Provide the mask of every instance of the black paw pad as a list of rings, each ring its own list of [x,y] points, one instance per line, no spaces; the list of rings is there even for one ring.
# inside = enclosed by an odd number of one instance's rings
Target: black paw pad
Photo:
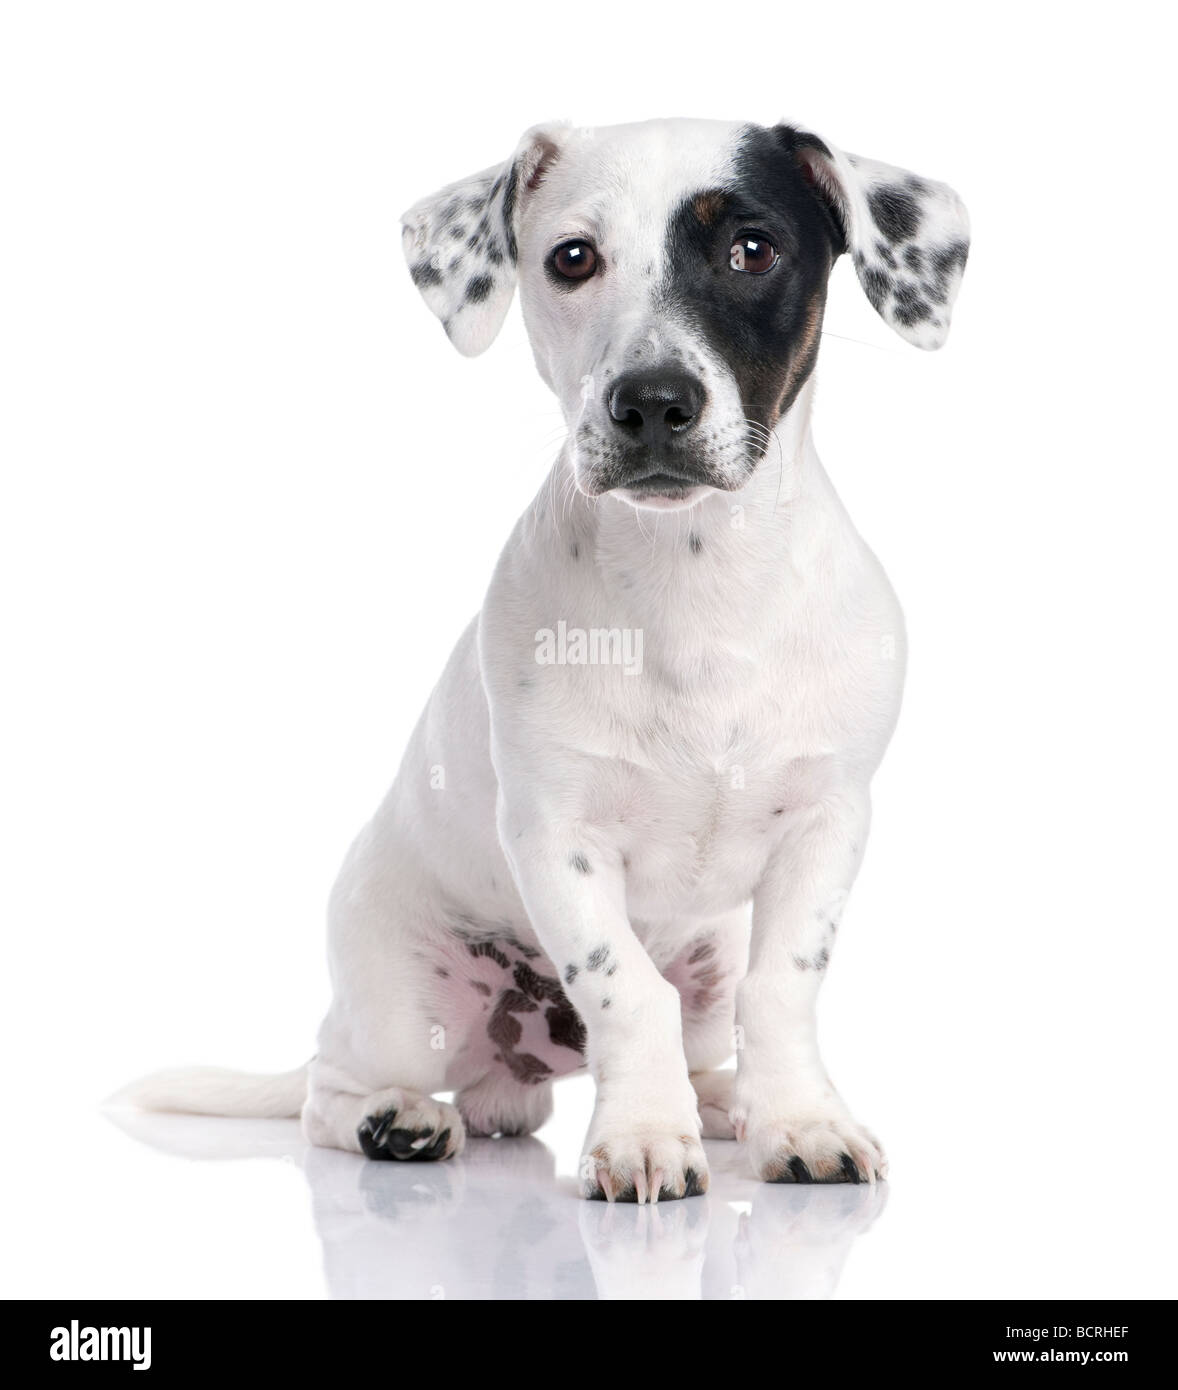
[[[684,1196],[689,1197],[703,1194],[707,1189],[707,1182],[700,1177],[694,1169],[689,1167],[685,1173],[685,1189]]]
[[[827,1183],[837,1183],[858,1184],[864,1181],[853,1158],[849,1154],[844,1152],[840,1157],[841,1166],[839,1171],[824,1178],[823,1181]]]
[[[367,1157],[377,1160],[430,1161],[443,1158],[452,1131],[448,1128],[436,1133],[429,1127],[416,1130],[395,1127],[397,1111],[391,1110],[379,1115],[368,1116],[359,1126],[358,1137],[362,1150]],[[415,1148],[416,1143],[422,1140],[430,1141]]]
[[[816,1181],[809,1168],[800,1156],[794,1155],[771,1181],[779,1183],[812,1184]]]

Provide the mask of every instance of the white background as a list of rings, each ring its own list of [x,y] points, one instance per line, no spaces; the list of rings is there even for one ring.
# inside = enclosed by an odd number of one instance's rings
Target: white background
[[[379,797],[452,642],[477,606],[500,544],[547,472],[560,418],[533,371],[517,310],[485,358],[461,360],[416,296],[400,259],[397,215],[423,193],[509,155],[523,127],[554,116],[592,124],[672,114],[802,122],[838,145],[952,182],[972,210],[973,249],[948,347],[932,356],[908,347],[873,315],[845,262],[835,272],[814,421],[824,463],[904,601],[913,651],[904,717],[876,785],[876,829],[822,1004],[828,1064],[854,1109],[886,1139],[894,1167],[889,1208],[847,1260],[838,1297],[1173,1296],[1175,914],[1172,894],[1174,742],[1173,138],[1162,6],[774,6],[205,4],[11,4],[0,19],[0,379],[3,480],[3,1136],[8,1294],[319,1295],[326,1289],[303,1181],[278,1163],[192,1163],[133,1142],[97,1113],[102,1097],[143,1070],[190,1061],[282,1070],[306,1058],[327,997],[321,907],[342,852]],[[573,1082],[545,1138],[570,1172],[589,1095]]]

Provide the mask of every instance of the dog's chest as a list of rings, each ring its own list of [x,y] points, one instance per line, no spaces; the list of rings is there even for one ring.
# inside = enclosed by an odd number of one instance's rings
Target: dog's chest
[[[846,735],[831,712],[830,692],[804,669],[788,671],[734,660],[722,674],[696,679],[688,691],[650,678],[610,688],[611,698],[592,705],[582,726],[583,752],[588,755],[584,815],[624,856],[628,907],[637,920],[684,914],[701,916],[728,911],[746,901],[798,809],[811,802],[834,772]]]

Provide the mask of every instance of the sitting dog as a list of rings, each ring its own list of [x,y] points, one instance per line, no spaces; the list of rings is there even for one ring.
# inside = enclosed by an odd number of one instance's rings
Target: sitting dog
[[[709,1177],[700,1137],[740,1139],[761,1179],[786,1182],[873,1182],[887,1173],[880,1143],[853,1118],[826,1075],[816,1042],[815,1003],[869,831],[869,785],[898,717],[904,666],[903,617],[887,579],[841,507],[810,441],[810,402],[829,274],[846,251],[871,304],[900,335],[923,349],[942,345],[967,253],[967,215],[947,186],[844,152],[803,129],[670,119],[594,130],[545,125],[528,131],[507,163],[445,187],[406,214],[403,239],[413,279],[459,352],[477,355],[495,338],[517,285],[538,371],[559,399],[568,433],[551,473],[505,546],[480,615],[463,634],[417,727],[392,790],[351,849],[330,900],[330,965],[335,994],[310,1066],[273,1078],[209,1071],[165,1074],[138,1084],[131,1097],[148,1108],[302,1117],[308,1140],[381,1159],[430,1160],[458,1154],[467,1135],[529,1134],[550,1115],[553,1079],[588,1066],[597,1092],[580,1175],[585,1196],[641,1202],[702,1193]],[[716,1070],[736,1051],[736,1072]]]

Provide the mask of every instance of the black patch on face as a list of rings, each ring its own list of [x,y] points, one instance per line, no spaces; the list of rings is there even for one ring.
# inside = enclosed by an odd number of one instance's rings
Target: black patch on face
[[[569,858],[569,863],[572,868],[583,875],[590,875],[593,871],[589,860],[581,851],[574,851]]]
[[[902,187],[894,185],[884,185],[873,190],[868,197],[869,208],[873,218],[883,235],[893,244],[905,241],[914,237],[919,227],[921,216],[919,204],[913,194]]]
[[[479,303],[485,301],[493,289],[494,281],[489,275],[479,275],[471,278],[467,283],[465,293],[465,300],[469,303]]]
[[[819,141],[788,126],[769,128],[749,126],[740,139],[732,181],[722,189],[691,191],[671,216],[668,231],[668,272],[661,290],[665,308],[690,323],[734,374],[746,417],[769,428],[789,409],[813,367],[817,352],[828,277],[834,260],[845,248],[845,236],[834,212],[805,179],[796,158],[802,148],[826,149]],[[780,255],[776,264],[762,275],[732,271],[729,252],[740,232],[756,231],[771,241]],[[718,195],[709,199],[710,219],[704,222],[697,211],[703,193]]]

